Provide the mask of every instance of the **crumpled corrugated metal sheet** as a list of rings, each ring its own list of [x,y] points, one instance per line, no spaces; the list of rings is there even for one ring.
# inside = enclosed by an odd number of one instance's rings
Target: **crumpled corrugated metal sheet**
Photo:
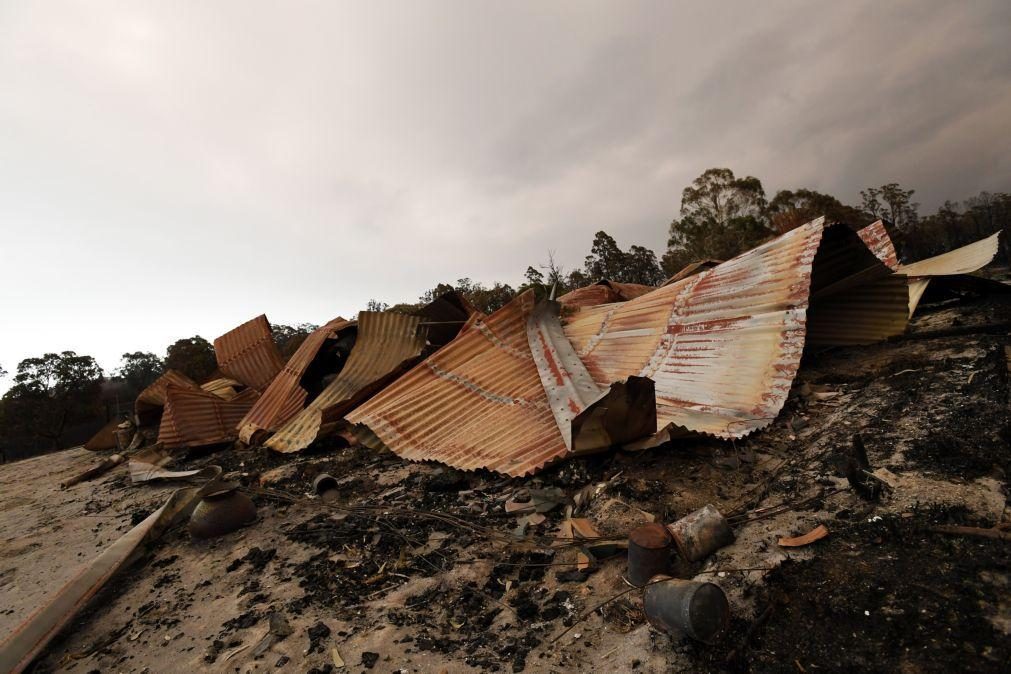
[[[605,279],[591,285],[575,289],[557,298],[562,305],[572,308],[627,301],[643,295],[655,289],[651,286],[631,283],[620,283]]]
[[[986,238],[937,256],[906,265],[902,265],[898,272],[911,277],[924,276],[936,276],[966,274],[976,271],[990,263],[995,256],[998,250],[1000,231]]]
[[[568,451],[556,425],[528,345],[525,325],[534,305],[534,293],[528,290],[488,317],[473,319],[455,339],[344,418],[349,422],[364,425],[359,436],[363,443],[374,447],[381,443],[408,460],[433,460],[466,470],[485,468],[515,476],[528,474],[565,455]]]
[[[169,385],[184,388],[199,389],[196,383],[191,379],[177,370],[169,369],[139,394],[135,402],[135,413],[138,418],[139,425],[145,425],[157,422],[166,403],[166,390]]]
[[[825,228],[821,218],[716,267],[624,303],[577,308],[563,330],[596,385],[602,389],[634,375],[654,381],[657,425],[734,439],[770,424],[783,406],[799,365],[809,325],[807,313],[812,296],[825,324],[857,303],[846,300],[863,292],[870,313],[882,308],[878,319],[853,328],[839,327],[842,342],[896,330],[896,320],[904,328],[905,306],[894,301],[895,286],[904,294],[904,285],[886,281],[892,275],[851,230],[841,227]],[[454,341],[345,418],[362,426],[359,437],[366,443],[381,444],[410,460],[436,460],[462,469],[487,468],[512,475],[528,474],[568,454],[523,330],[533,309],[533,297],[527,292],[486,319],[475,323]]]
[[[890,269],[894,270],[898,269],[899,265],[896,251],[882,220],[878,220],[858,231],[858,235],[875,256],[879,259]]]
[[[167,448],[187,446],[195,447],[232,441],[237,438],[237,424],[249,411],[260,395],[253,389],[246,389],[228,401],[205,390],[176,387],[171,385],[166,390],[166,403],[159,430],[158,443]]]
[[[273,338],[270,324],[264,315],[260,315],[242,324],[214,340],[214,349],[220,371],[228,377],[259,391],[264,391],[284,365],[282,358]]]
[[[294,452],[309,446],[317,437],[323,423],[337,420],[415,362],[426,346],[426,330],[420,326],[423,317],[390,312],[360,312],[357,323],[358,335],[348,360],[334,380],[311,402],[263,444],[279,452]]]
[[[266,431],[274,431],[304,408],[309,394],[300,384],[301,379],[317,355],[327,339],[336,337],[339,332],[354,325],[354,323],[338,317],[317,329],[306,338],[247,414],[240,421],[238,431],[239,440],[250,445],[254,435]]]

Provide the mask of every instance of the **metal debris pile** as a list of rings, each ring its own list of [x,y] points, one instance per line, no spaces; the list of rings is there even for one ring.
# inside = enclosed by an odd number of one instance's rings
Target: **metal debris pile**
[[[607,281],[539,302],[530,290],[489,316],[477,312],[456,292],[444,295],[415,315],[362,311],[354,321],[337,317],[312,333],[285,364],[261,315],[214,340],[219,372],[204,384],[169,370],[139,395],[132,418],[103,428],[85,448],[116,451],[97,465],[62,481],[68,491],[126,464],[132,490],[162,483],[190,482],[120,538],[0,645],[0,670],[22,671],[106,583],[150,543],[183,522],[194,545],[267,523],[263,510],[306,517],[277,530],[284,541],[321,550],[293,565],[306,593],[282,609],[248,609],[231,625],[265,625],[256,642],[208,649],[206,663],[262,658],[294,641],[296,616],[328,606],[344,623],[357,621],[360,609],[413,586],[415,592],[385,615],[399,629],[420,628],[411,638],[419,652],[466,653],[465,664],[488,669],[510,659],[514,672],[527,668],[533,653],[574,640],[591,615],[618,631],[647,623],[661,633],[709,648],[736,633],[739,642],[721,650],[722,663],[736,663],[754,635],[739,635],[740,581],[769,574],[793,551],[816,547],[835,536],[836,525],[798,520],[759,553],[743,554],[762,524],[846,497],[868,505],[897,497],[903,478],[871,462],[861,434],[852,434],[835,478],[823,473],[826,451],[790,453],[759,447],[779,467],[758,469],[754,439],[789,445],[810,431],[807,410],[834,408],[848,394],[816,380],[797,381],[799,369],[832,349],[917,338],[905,331],[918,306],[936,292],[1007,293],[1007,285],[970,274],[993,260],[997,236],[928,260],[901,266],[881,222],[858,232],[818,219],[727,262],[698,262],[657,289]],[[622,469],[676,450],[678,440],[710,448],[715,471],[757,471],[761,479],[718,486],[691,509],[651,511],[643,506],[665,489]],[[938,533],[1003,540],[1011,536],[1001,514],[989,529],[934,522]],[[597,601],[564,586],[584,587],[592,577],[607,578],[614,593]],[[324,650],[331,669],[345,667],[346,653],[333,644]],[[330,628],[318,621],[309,649],[333,640]],[[486,569],[476,580],[451,581],[470,565]],[[371,670],[382,654],[362,650],[360,664]],[[506,620],[514,628],[496,636],[488,630]],[[777,430],[755,435],[778,419]]]

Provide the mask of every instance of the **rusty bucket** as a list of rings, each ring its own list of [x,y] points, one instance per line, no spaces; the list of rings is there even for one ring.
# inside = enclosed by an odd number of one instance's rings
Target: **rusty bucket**
[[[718,549],[734,542],[734,535],[726,519],[713,505],[710,504],[666,526],[673,537],[680,553],[685,560],[692,562],[698,561],[707,557]]]
[[[644,610],[648,620],[655,627],[669,634],[676,635],[683,633],[703,643],[713,644],[728,625],[730,616],[729,603],[722,589],[713,583],[670,578],[666,576],[655,576],[644,589]]]
[[[188,527],[190,534],[195,538],[209,538],[227,534],[253,522],[256,518],[256,508],[251,499],[239,491],[237,485],[223,485],[222,487],[204,495],[192,513]]]
[[[659,574],[667,574],[670,570],[671,556],[673,545],[673,539],[665,527],[661,524],[651,523],[636,528],[629,534],[628,549],[628,579],[635,586],[642,587],[653,577]]]

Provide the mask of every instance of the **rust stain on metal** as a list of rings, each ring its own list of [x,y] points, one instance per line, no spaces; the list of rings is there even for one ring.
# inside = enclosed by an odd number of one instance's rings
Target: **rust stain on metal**
[[[724,262],[721,260],[707,259],[688,264],[679,271],[664,282],[662,286],[670,285],[681,280],[715,267]]]
[[[227,400],[204,390],[169,386],[166,395],[167,399],[159,430],[158,442],[165,447],[200,446],[232,441],[237,438],[237,423],[248,413],[260,395],[253,389],[248,389]]]
[[[515,476],[529,474],[569,452],[557,427],[528,344],[526,324],[535,302],[530,290],[486,318],[474,318],[454,340],[344,418],[357,425],[356,433],[363,443],[372,446],[387,446],[405,459],[438,461],[466,470],[485,468]]]
[[[214,340],[214,348],[219,369],[226,376],[259,391],[263,391],[283,367],[284,363],[273,339],[271,327],[264,314],[242,324]]]
[[[143,426],[157,422],[160,418],[166,402],[166,391],[169,385],[181,388],[199,389],[196,383],[191,379],[177,370],[169,369],[139,394],[135,402],[135,413],[138,418],[138,423]]]
[[[304,408],[309,394],[299,383],[327,340],[336,338],[339,332],[355,324],[338,316],[309,335],[274,379],[239,424],[239,439],[245,443],[251,444],[254,435],[264,431],[274,431]]]
[[[890,270],[897,270],[899,266],[896,251],[882,220],[878,220],[858,231],[858,235],[875,256],[885,264]]]
[[[241,382],[227,378],[216,378],[201,385],[199,389],[212,393],[225,400],[231,400],[245,387]]]
[[[800,547],[808,545],[824,538],[829,534],[829,529],[823,524],[821,524],[808,532],[802,535],[794,537],[786,537],[778,539],[778,545],[782,547]]]
[[[323,424],[337,420],[414,363],[426,346],[425,330],[421,327],[422,317],[389,312],[360,312],[358,320],[358,336],[348,360],[337,376],[318,396],[268,440],[264,444],[274,450],[287,453],[305,448],[317,438]]]
[[[578,288],[562,295],[558,300],[562,305],[572,308],[597,305],[627,301],[643,295],[655,289],[654,287],[640,284],[615,282],[605,279],[591,285]]]

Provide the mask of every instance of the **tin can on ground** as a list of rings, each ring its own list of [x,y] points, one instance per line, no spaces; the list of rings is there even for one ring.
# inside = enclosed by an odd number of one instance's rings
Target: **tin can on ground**
[[[642,587],[655,575],[669,573],[674,539],[662,524],[651,523],[636,528],[629,534],[628,551],[628,579],[634,585]]]
[[[730,616],[729,603],[725,594],[720,587],[712,583],[671,578],[666,576],[655,576],[644,589],[644,611],[650,623],[659,630],[675,635],[682,633],[704,643],[714,643],[728,625]]]
[[[691,562],[703,559],[722,547],[734,542],[734,535],[726,519],[713,505],[710,504],[694,512],[667,526],[683,558]]]

